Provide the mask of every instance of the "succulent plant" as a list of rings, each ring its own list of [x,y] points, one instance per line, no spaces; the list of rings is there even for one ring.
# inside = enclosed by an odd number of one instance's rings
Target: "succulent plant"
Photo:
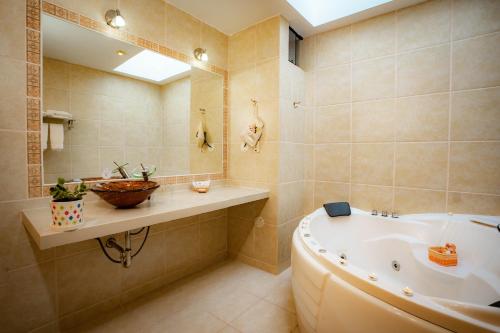
[[[87,187],[83,181],[75,187],[74,191],[70,191],[67,187],[64,186],[65,182],[65,178],[58,178],[56,185],[50,188],[50,193],[53,198],[53,201],[58,202],[64,202],[80,200],[86,195]]]

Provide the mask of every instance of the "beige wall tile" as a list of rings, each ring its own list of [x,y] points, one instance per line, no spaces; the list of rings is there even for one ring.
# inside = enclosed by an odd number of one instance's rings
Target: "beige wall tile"
[[[450,1],[446,0],[439,0],[435,1],[430,1],[398,11],[397,15],[398,43],[398,50],[400,51],[429,46],[449,41],[450,21]]]
[[[304,215],[310,214],[314,209],[314,190],[315,182],[313,181],[306,181],[304,187]]]
[[[438,94],[398,98],[396,101],[395,126],[395,137],[397,141],[443,141],[448,139],[449,98],[449,93]]]
[[[209,62],[223,68],[227,68],[227,63],[228,37],[224,34],[216,29],[206,24],[202,23],[201,26],[201,47],[205,48],[209,57]]]
[[[43,57],[43,88],[51,88],[63,90],[69,90],[69,77],[70,69],[71,65],[62,61],[57,60],[51,58]]]
[[[338,105],[326,107],[319,107],[316,111],[313,134],[314,132],[314,143],[320,143],[349,142],[351,129],[350,123],[351,121],[351,108],[349,104],[341,104],[343,105]]]
[[[352,207],[358,208],[366,211],[370,211],[374,210],[381,211],[383,210],[388,211],[392,210],[393,189],[392,187],[364,185],[353,184],[351,187],[351,196],[350,203]]]
[[[139,255],[133,258],[133,262],[131,266],[122,272],[122,290],[137,287],[137,286],[150,281],[161,276],[165,273],[165,263],[164,259],[165,255],[164,250],[165,242],[164,233],[150,234]],[[142,243],[144,234],[141,234],[141,236],[132,240],[132,249],[138,249]]]
[[[235,217],[228,217],[228,246],[230,254],[242,254],[251,257],[254,255],[254,235],[253,230],[254,224],[253,220],[242,219]]]
[[[290,262],[291,252],[291,248],[293,233],[301,219],[302,218],[298,218],[287,223],[278,226],[278,263]],[[280,302],[280,305],[284,305],[286,308],[288,304],[289,306],[288,302]],[[290,309],[292,307],[287,307]]]
[[[252,151],[246,152],[242,152],[240,148],[240,144],[229,144],[229,178],[237,180],[255,180],[255,153]]]
[[[278,57],[279,53],[280,37],[280,17],[276,16],[265,21],[257,24],[255,27],[256,33],[256,59],[257,61],[266,59],[271,58]]]
[[[316,36],[305,37],[299,50],[300,66],[304,71],[309,71],[314,69],[315,65],[315,50]]]
[[[248,65],[254,62],[256,58],[256,30],[255,26],[252,26],[231,36],[229,39],[228,50],[228,66],[230,70],[237,69]]]
[[[0,67],[2,70],[2,74],[0,78],[0,118],[2,119],[0,129],[26,130],[26,65],[24,61],[16,60],[1,56],[0,57]],[[2,47],[0,42],[0,48]]]
[[[123,268],[118,265],[110,264],[109,260],[105,257],[99,249],[95,249],[84,253],[62,259],[58,261],[56,266],[57,274],[57,284],[59,311],[60,314],[66,314],[80,309],[119,294],[121,286],[120,280]],[[85,266],[85,271],[80,268]]]
[[[278,224],[288,223],[291,220],[302,216],[304,211],[304,181],[299,181],[295,182],[280,184],[278,188],[279,192],[279,198]]]
[[[25,34],[25,22],[24,18],[26,17],[26,5],[23,1],[9,0],[0,2],[0,27],[0,35],[2,35],[2,39],[0,43],[0,56],[5,56],[10,58],[24,61],[26,57],[25,50],[25,43],[26,39]]]
[[[41,326],[56,318],[56,308],[55,304],[56,290],[55,282],[56,278],[54,266],[54,262],[50,262],[33,266],[23,269],[9,272],[8,277],[8,283],[0,288],[0,298],[2,305],[0,308],[0,314],[2,318],[2,329],[8,332],[24,332]]]
[[[500,32],[493,35],[455,42],[453,46],[453,80],[452,85],[454,90],[477,88],[495,86],[500,85],[500,66],[498,66],[498,60],[500,57]]]
[[[165,235],[164,251],[164,258],[166,265],[166,270],[171,272],[178,269],[182,269],[195,264],[200,257],[200,228],[199,224],[193,225],[173,230]]]
[[[350,86],[351,82],[350,73],[350,65],[343,65],[318,71],[316,72],[315,87],[315,97],[316,105],[320,106],[344,103],[349,102],[350,98]]]
[[[443,45],[400,55],[398,59],[398,96],[405,96],[430,93],[447,91],[449,89],[450,71],[449,65],[450,59],[450,50],[449,45]]]
[[[314,187],[314,209],[320,208],[324,204],[330,202],[349,201],[349,184],[345,183],[321,182],[315,182]]]
[[[378,16],[362,22],[352,25],[352,60],[354,61],[369,58],[389,55],[395,52],[395,13],[389,13],[389,14]]]
[[[418,187],[430,189],[440,189],[444,190],[446,185],[448,154],[448,143],[398,143],[396,147],[395,186]]]
[[[359,101],[394,97],[395,93],[395,77],[394,73],[395,69],[395,57],[388,57],[385,58],[370,60],[352,64],[352,101]]]
[[[273,131],[279,133],[279,139],[284,142],[297,143],[301,143],[305,142],[306,130],[305,122],[306,112],[311,112],[300,107],[296,109],[293,106],[292,102],[289,100],[280,100],[280,109],[279,116],[280,126]],[[307,135],[311,135],[314,133],[307,133]],[[278,136],[271,136],[277,139]],[[266,130],[269,132],[269,128]],[[265,108],[263,111],[266,112]],[[268,127],[266,123],[266,128]]]
[[[486,195],[454,192],[450,192],[448,198],[448,211],[455,213],[472,214],[495,215],[497,216],[500,215],[500,196],[496,195]]]
[[[488,33],[500,30],[500,5],[498,1],[494,0],[468,1],[469,0],[456,0],[453,4],[453,39],[460,39]]]
[[[89,18],[100,21],[103,20],[103,17],[106,11],[111,8],[117,8],[118,6],[117,0],[90,0],[83,2],[79,1],[67,0],[53,0],[52,3],[74,11],[89,17]],[[125,20],[128,17],[124,16]]]
[[[43,87],[43,106],[42,111],[49,110],[60,110],[64,111],[66,110],[70,110],[69,105],[70,107],[70,92],[64,89],[56,89],[47,87]]]
[[[351,181],[355,183],[375,185],[392,185],[393,175],[393,169],[394,145],[391,143],[385,143],[381,144],[352,144],[351,171]]]
[[[386,99],[380,100],[366,102],[354,103],[352,105],[352,142],[380,142],[393,141],[395,128],[397,125],[395,121],[395,114],[394,109],[395,103],[395,99]]]
[[[277,228],[273,225],[265,225],[262,227],[256,227],[254,230],[255,253],[254,256],[256,259],[272,265],[276,265],[278,261],[277,252]]]
[[[261,142],[261,149],[259,153],[251,152],[254,154],[253,158],[255,161],[254,170],[255,176],[254,180],[261,182],[272,183],[277,182],[279,173],[280,146],[279,143],[273,142]]]
[[[274,154],[279,155],[279,168],[280,168],[279,181],[282,182],[300,181],[304,179],[305,165],[304,166],[305,158],[305,152],[304,145],[301,144],[287,143],[282,142],[279,146],[279,151],[277,150]],[[274,163],[278,162],[275,159]]]
[[[276,57],[274,59],[256,63],[255,75],[256,89],[256,93],[253,98],[255,98],[259,101],[271,99],[278,98],[279,88],[279,61]]]
[[[227,241],[228,235],[227,216],[220,216],[213,219],[208,220],[200,223],[200,250],[203,255],[211,255],[227,251],[228,247]]]
[[[327,144],[323,145],[316,145],[314,149],[314,157],[315,179],[321,181],[330,181],[349,182],[349,177],[350,155],[351,145],[349,144]]]
[[[319,68],[348,63],[350,60],[351,53],[350,38],[350,31],[350,26],[338,29],[319,34],[316,37],[316,67]]]
[[[201,27],[201,22],[197,19],[169,4],[166,4],[166,34],[167,46],[168,46],[183,53],[192,58],[194,49],[200,47]]]
[[[306,180],[310,180],[314,179],[314,145],[310,144],[306,144],[308,145],[304,145],[304,179]]]
[[[496,87],[483,90],[466,91],[453,93],[452,98],[451,121],[451,140],[500,140],[500,114],[498,107],[500,104],[500,88]]]
[[[27,145],[26,132],[8,132],[0,131],[0,156],[3,156],[0,160],[0,170],[9,177],[2,176],[2,190],[0,196],[0,201],[24,199],[27,197],[28,182],[27,167],[27,158],[26,153]]]
[[[444,191],[438,191],[414,189],[395,188],[395,198],[394,209],[397,213],[402,214],[420,213],[445,212],[446,206],[446,195]]]
[[[450,160],[449,190],[453,191],[457,191],[500,194],[500,159],[500,143],[496,142],[458,142],[451,143]]]

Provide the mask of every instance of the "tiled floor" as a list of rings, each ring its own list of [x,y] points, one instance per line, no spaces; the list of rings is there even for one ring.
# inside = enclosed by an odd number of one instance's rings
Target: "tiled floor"
[[[224,332],[263,333],[298,332],[295,314],[295,309],[291,292],[290,268],[279,275],[273,275],[236,261],[228,261],[164,288],[142,297],[100,320],[79,328],[77,332],[168,332],[183,333]]]

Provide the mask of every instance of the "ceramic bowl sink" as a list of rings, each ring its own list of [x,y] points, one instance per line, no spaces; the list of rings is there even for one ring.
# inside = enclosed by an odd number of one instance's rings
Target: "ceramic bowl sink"
[[[95,186],[91,190],[108,203],[118,208],[131,208],[141,203],[147,199],[160,185],[153,181],[116,181],[118,182],[100,183]]]

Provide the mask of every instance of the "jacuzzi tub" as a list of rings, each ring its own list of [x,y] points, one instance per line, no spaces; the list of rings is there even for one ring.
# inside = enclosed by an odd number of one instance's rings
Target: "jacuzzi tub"
[[[322,207],[303,219],[294,233],[292,251],[292,283],[301,333],[386,332],[500,332],[500,309],[487,305],[500,300],[500,233],[497,229],[470,222],[471,215],[426,214],[408,215],[397,218],[374,216],[357,209],[352,209],[352,216],[330,218]],[[427,248],[431,245],[441,245],[447,242],[456,243],[459,263],[456,267],[443,267],[427,260]]]

